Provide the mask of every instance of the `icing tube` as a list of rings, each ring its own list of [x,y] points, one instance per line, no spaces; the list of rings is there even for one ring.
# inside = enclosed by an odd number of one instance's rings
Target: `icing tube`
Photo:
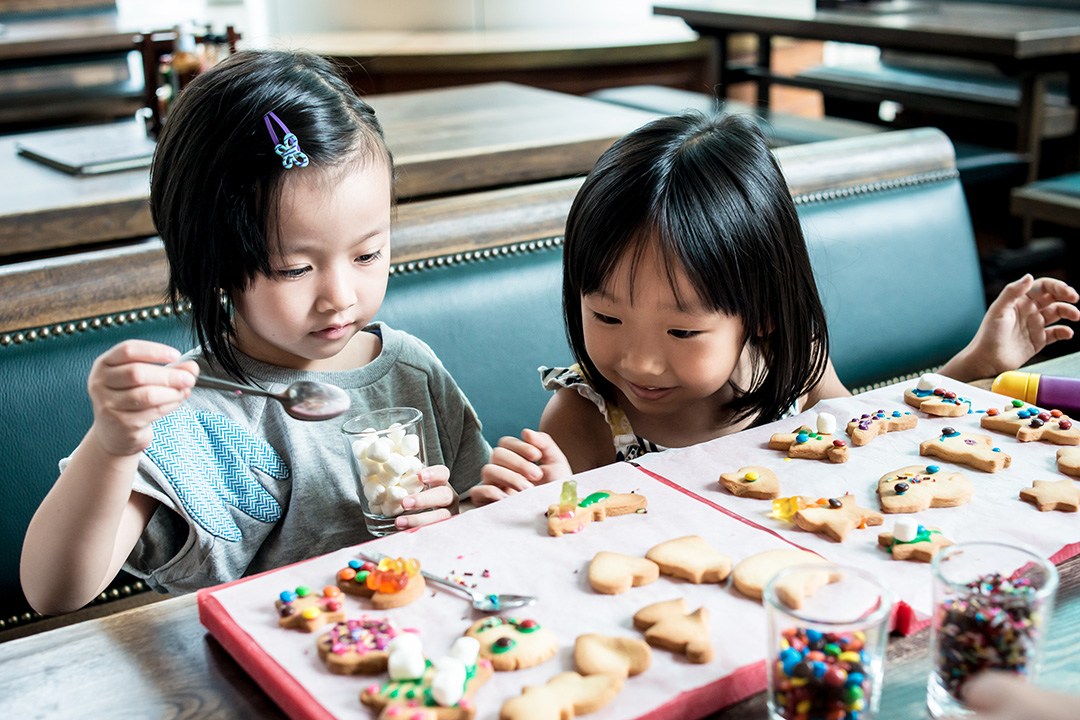
[[[1058,409],[1075,419],[1080,419],[1080,379],[1015,371],[1009,371],[997,376],[992,385],[992,391],[1012,397],[1046,410]]]

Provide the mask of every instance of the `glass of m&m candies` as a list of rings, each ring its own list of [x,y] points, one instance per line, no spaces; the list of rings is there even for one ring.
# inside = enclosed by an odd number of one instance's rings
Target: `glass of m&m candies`
[[[872,720],[876,715],[880,699],[885,649],[893,600],[892,593],[872,575],[858,568],[827,563],[794,566],[781,571],[766,585],[763,596],[768,622],[768,702],[771,718],[789,720]]]
[[[418,475],[426,465],[423,423],[423,415],[419,410],[411,408],[389,408],[364,413],[349,419],[342,426],[343,438],[356,475],[359,498],[367,529],[373,536],[380,537],[396,531],[395,518],[406,513],[401,504],[401,500],[422,490],[424,486]]]
[[[931,564],[934,581],[934,604],[930,646],[932,667],[929,675],[927,703],[932,718],[970,714],[960,700],[965,682],[978,673],[991,669],[1012,672],[1032,681],[1038,675],[1058,582],[1058,572],[1050,561],[1024,548],[993,542],[966,542],[947,547],[937,554]]]

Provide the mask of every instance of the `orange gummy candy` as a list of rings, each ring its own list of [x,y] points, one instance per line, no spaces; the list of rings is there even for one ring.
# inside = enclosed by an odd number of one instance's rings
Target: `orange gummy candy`
[[[377,592],[391,594],[399,592],[407,586],[409,581],[409,575],[405,572],[395,572],[391,570],[386,570],[376,569],[368,575],[365,582],[368,588]]]

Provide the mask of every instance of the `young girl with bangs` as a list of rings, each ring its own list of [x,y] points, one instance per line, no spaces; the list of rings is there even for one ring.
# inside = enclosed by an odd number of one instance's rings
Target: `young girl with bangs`
[[[655,120],[619,140],[602,156],[582,186],[570,210],[565,231],[563,303],[567,332],[576,364],[569,368],[541,368],[544,387],[554,391],[536,430],[525,430],[520,438],[502,438],[471,497],[477,503],[489,502],[526,488],[653,451],[696,444],[803,411],[823,399],[849,395],[831,366],[826,322],[797,212],[779,167],[758,129],[744,117],[691,114]],[[1028,276],[1009,285],[990,307],[973,341],[940,371],[960,381],[990,376],[1022,364],[1047,344],[1073,335],[1071,328],[1051,324],[1060,319],[1080,320],[1076,292],[1062,281]]]
[[[301,379],[329,383],[346,391],[354,411],[403,406],[422,410],[428,466],[418,474],[425,489],[402,500],[398,528],[412,527],[447,517],[457,510],[458,495],[475,483],[490,453],[472,407],[430,349],[418,339],[373,320],[384,299],[389,274],[393,163],[374,112],[336,73],[329,62],[310,53],[239,52],[196,78],[179,96],[160,137],[152,169],[150,206],[169,261],[171,301],[190,315],[200,347],[184,355],[162,344],[133,340],[114,346],[95,361],[88,382],[95,418],[82,443],[61,464],[61,475],[31,520],[20,561],[23,589],[33,607],[46,615],[70,611],[94,599],[122,567],[156,590],[179,594],[281,566],[368,540],[351,465],[341,438],[340,421],[298,422],[273,400],[194,387],[197,375],[231,378],[278,393]]]

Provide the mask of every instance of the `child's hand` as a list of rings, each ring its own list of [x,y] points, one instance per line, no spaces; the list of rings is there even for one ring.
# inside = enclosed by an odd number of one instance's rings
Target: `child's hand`
[[[1073,337],[1073,329],[1066,326],[1052,324],[1063,319],[1073,321],[1080,320],[1080,311],[1074,305],[1080,298],[1076,290],[1062,281],[1051,278],[1035,279],[1029,274],[1006,286],[998,297],[990,306],[974,338],[968,346],[942,368],[941,374],[963,381],[993,377],[1004,371],[1018,368],[1049,344]]]
[[[483,467],[481,483],[470,490],[471,500],[478,506],[499,500],[533,486],[563,479],[573,474],[568,461],[559,447],[547,433],[526,429],[520,438],[502,437],[492,455],[491,462]]]
[[[1044,690],[1028,682],[1023,678],[1012,673],[990,671],[979,675],[965,684],[963,691],[964,701],[976,714],[968,716],[971,720],[1068,720],[1076,717],[1076,697]]]
[[[153,438],[152,423],[180,406],[189,395],[200,370],[194,360],[170,366],[182,356],[176,349],[162,344],[139,340],[129,340],[114,346],[95,360],[88,379],[88,390],[93,406],[94,422],[87,436],[112,456],[133,456],[149,446]]]
[[[402,499],[401,504],[405,511],[428,510],[414,515],[400,516],[395,520],[395,526],[399,529],[417,527],[448,518],[458,512],[458,499],[456,491],[449,485],[450,470],[444,465],[435,465],[422,469],[418,475],[419,479],[426,485],[425,489]]]

